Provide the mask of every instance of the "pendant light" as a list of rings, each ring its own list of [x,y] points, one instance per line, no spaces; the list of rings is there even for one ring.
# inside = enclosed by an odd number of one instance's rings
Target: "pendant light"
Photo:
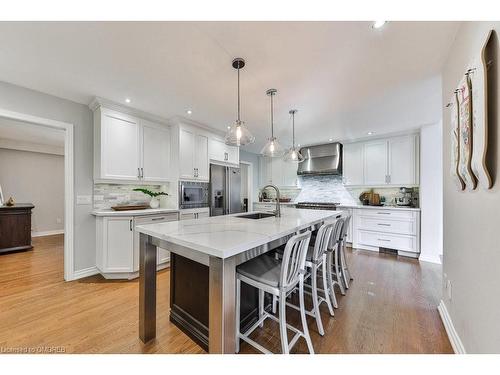
[[[270,115],[271,123],[271,136],[261,151],[261,154],[267,157],[280,157],[283,155],[284,151],[283,147],[279,143],[274,135],[274,125],[273,120],[274,122],[273,113],[273,97],[276,95],[277,91],[276,89],[270,89],[265,92],[270,98],[270,109],[271,117]]]
[[[292,146],[286,153],[284,157],[284,161],[289,162],[300,162],[304,161],[304,158],[297,147],[295,147],[295,127],[294,118],[297,111],[296,109],[293,109],[289,111],[289,113],[292,117]]]
[[[243,58],[235,58],[232,62],[232,67],[237,70],[238,83],[237,88],[238,95],[237,102],[237,120],[231,125],[226,133],[225,138],[225,144],[233,146],[241,146],[255,142],[255,137],[253,136],[240,118],[240,70],[245,66],[245,62]]]

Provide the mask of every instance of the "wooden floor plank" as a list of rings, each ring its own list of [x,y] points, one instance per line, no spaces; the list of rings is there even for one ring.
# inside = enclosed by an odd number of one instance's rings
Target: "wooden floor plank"
[[[138,281],[109,281],[97,276],[67,283],[63,281],[63,235],[33,238],[34,250],[27,252],[0,255],[0,348],[15,348],[61,347],[66,353],[205,353],[202,349],[168,321],[169,297],[169,269],[159,272],[157,314],[157,339],[145,345],[138,339]],[[339,305],[334,318],[330,317],[326,306],[322,304],[322,319],[325,331],[324,338],[319,335],[313,318],[308,317],[308,325],[316,353],[453,353],[436,308],[441,284],[439,266],[410,259],[363,251],[348,251],[348,261],[355,279],[345,297],[338,295]],[[278,325],[270,320],[251,336],[273,352],[279,352],[280,348]],[[298,313],[288,308],[287,316],[292,324],[300,327]],[[299,340],[292,353],[307,353],[304,340]],[[256,353],[247,343],[241,343],[241,353]]]

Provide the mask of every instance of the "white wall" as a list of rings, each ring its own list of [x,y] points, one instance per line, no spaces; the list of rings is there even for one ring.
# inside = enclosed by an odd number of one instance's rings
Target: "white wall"
[[[32,213],[32,232],[60,231],[64,230],[64,156],[50,154],[4,149],[0,148],[0,182],[6,199],[12,196],[17,203],[33,203],[35,207]]]
[[[478,52],[485,33],[491,29],[497,30],[492,41],[491,58],[494,62],[488,73],[491,79],[489,89],[489,105],[490,133],[488,161],[494,176],[494,186],[490,191],[480,188],[473,192],[457,190],[449,172],[450,168],[450,134],[449,113],[447,109],[443,108],[443,162],[444,184],[444,236],[443,259],[444,283],[448,278],[452,284],[452,298],[448,299],[444,291],[443,300],[466,351],[470,353],[500,353],[500,329],[499,325],[500,309],[500,183],[498,176],[500,134],[498,130],[498,110],[500,103],[498,80],[500,69],[499,39],[496,33],[500,33],[500,22],[464,22],[460,28],[443,69],[443,102],[447,104],[453,91],[463,75],[470,60]]]
[[[442,181],[443,177],[442,164],[442,122],[422,127],[420,135],[420,190],[421,224],[421,249],[420,260],[436,263],[441,263],[440,255],[442,254],[443,240],[443,185]]]
[[[93,159],[93,130],[92,113],[87,106],[49,95],[0,81],[0,108],[13,111],[74,124],[74,169],[75,195],[92,195],[93,185],[92,167]],[[74,205],[74,270],[76,271],[95,266],[95,220],[91,213],[93,205]]]

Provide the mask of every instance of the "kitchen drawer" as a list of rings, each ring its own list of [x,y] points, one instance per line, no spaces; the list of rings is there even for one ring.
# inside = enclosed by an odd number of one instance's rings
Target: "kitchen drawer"
[[[167,213],[163,214],[158,214],[145,216],[141,216],[134,218],[135,225],[149,224],[154,223],[162,222],[177,221],[178,219],[178,213]]]
[[[358,230],[358,240],[359,244],[363,245],[393,249],[409,252],[419,252],[416,236],[409,236],[393,234],[382,233],[363,230]]]
[[[381,217],[367,216],[360,216],[358,222],[358,228],[363,229],[393,234],[417,235],[417,225],[415,220],[411,219],[398,219],[390,217],[391,218],[382,217],[383,215],[380,215]]]
[[[382,217],[388,218],[409,219],[416,219],[417,215],[417,211],[412,211],[394,208],[395,209],[359,209],[359,215],[365,216]]]

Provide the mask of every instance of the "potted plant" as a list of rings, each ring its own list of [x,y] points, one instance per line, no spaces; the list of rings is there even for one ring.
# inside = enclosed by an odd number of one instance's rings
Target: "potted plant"
[[[148,189],[142,188],[136,188],[132,190],[134,191],[138,191],[143,193],[151,197],[150,203],[150,207],[153,208],[159,208],[160,205],[159,196],[168,196],[168,193],[164,192],[154,192]]]

